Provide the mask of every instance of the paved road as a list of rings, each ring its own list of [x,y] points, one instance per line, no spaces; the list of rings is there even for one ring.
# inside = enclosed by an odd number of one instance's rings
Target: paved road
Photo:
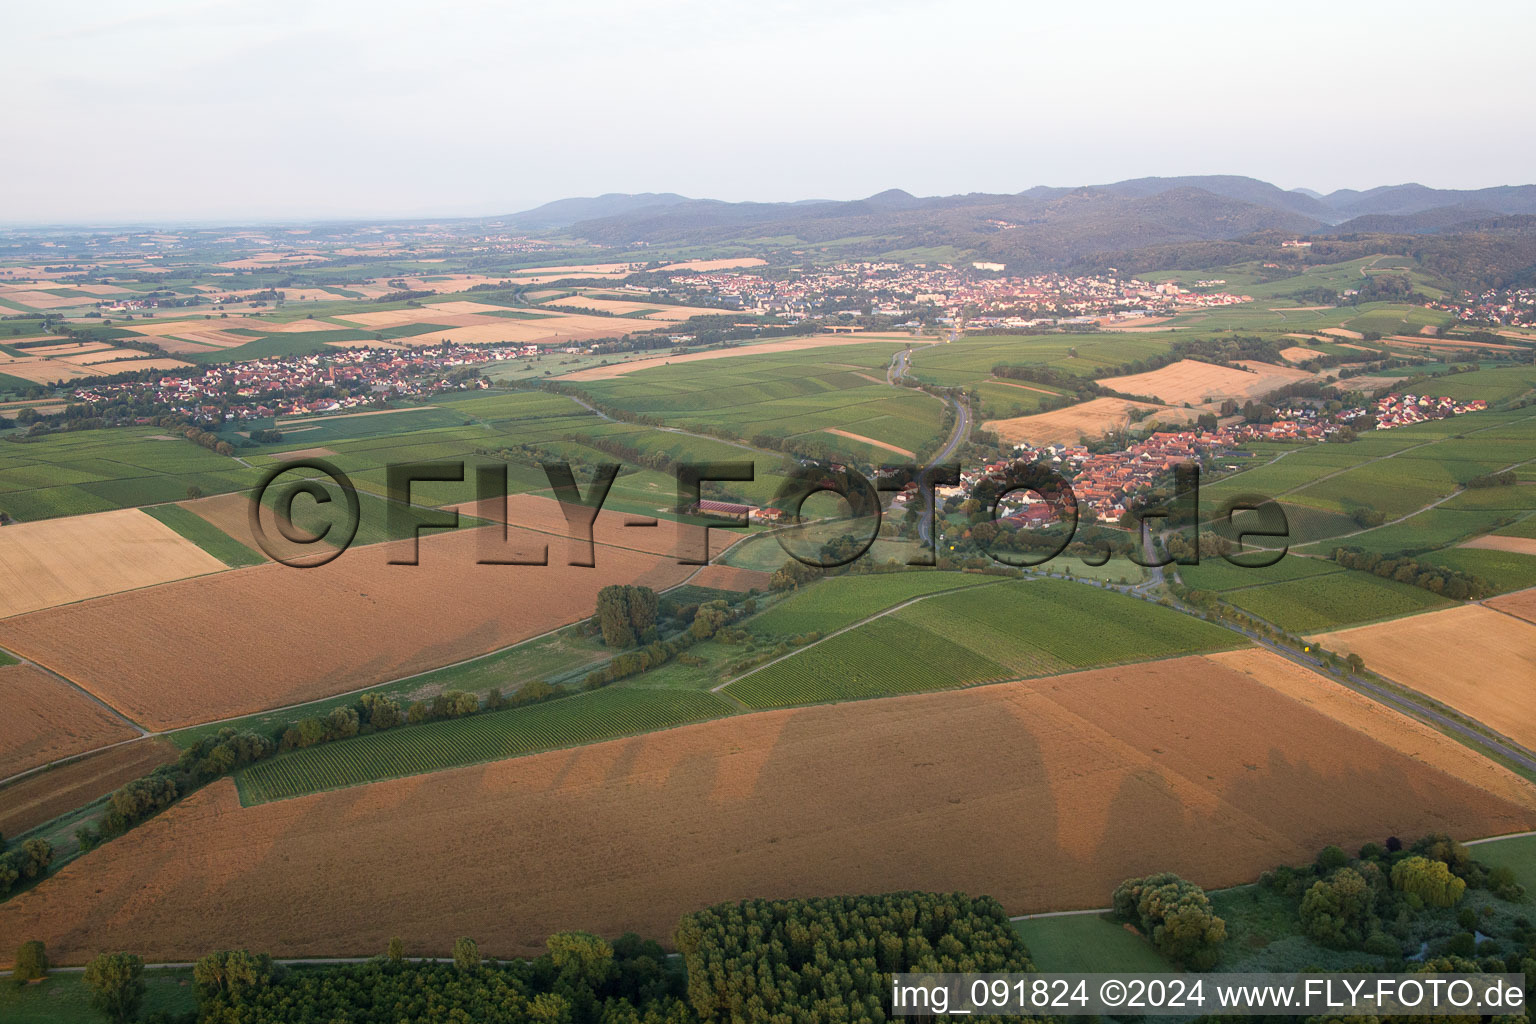
[[[935,504],[929,485],[932,471],[951,457],[962,442],[968,438],[970,431],[970,411],[965,404],[955,399],[946,399],[955,409],[955,421],[950,435],[943,447],[919,474],[918,481],[925,505],[918,529],[919,538],[924,545],[930,544],[935,513]],[[887,382],[893,386],[901,386],[900,382],[908,372],[910,360],[910,350],[902,350],[894,354],[887,375]]]

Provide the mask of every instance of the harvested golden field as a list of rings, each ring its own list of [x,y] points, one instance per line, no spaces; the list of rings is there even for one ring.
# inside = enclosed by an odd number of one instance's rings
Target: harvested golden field
[[[90,351],[71,353],[53,357],[68,362],[78,365],[87,366],[120,360],[143,358],[147,354],[137,349],[113,348],[108,347]]]
[[[0,666],[0,739],[0,780],[49,762],[137,736],[139,730],[66,683],[28,664]]]
[[[915,453],[907,449],[902,448],[895,445],[837,428],[825,428],[823,432],[855,441],[908,457],[915,457]]]
[[[1278,862],[1308,862],[1322,846],[1441,831],[1463,838],[1521,830],[1536,823],[1536,802],[1526,790],[1508,798],[1419,760],[1213,660],[1188,658],[967,690],[748,715],[616,741],[245,808],[225,778],[0,907],[0,952],[39,938],[62,963],[77,963],[102,949],[131,948],[149,960],[182,960],[213,949],[246,946],[281,955],[372,955],[398,933],[410,952],[446,951],[458,935],[473,935],[489,956],[531,955],[550,932],[575,928],[611,936],[631,930],[666,942],[681,913],[728,899],[919,889],[989,892],[1013,913],[1102,906],[1116,883],[1129,876],[1169,869],[1211,888],[1248,881]],[[495,864],[495,871],[399,871],[401,849],[418,864]]]
[[[72,517],[15,524],[0,530],[0,618],[227,569],[225,565],[161,523],[135,508]]]
[[[662,271],[680,271],[684,270],[700,272],[765,265],[766,261],[760,258],[725,258],[713,260],[694,260],[671,264],[658,268]]]
[[[1362,333],[1340,328],[1331,328],[1327,329],[1322,329],[1319,333],[1341,338],[1347,338],[1353,340],[1363,340],[1364,336]]]
[[[1505,614],[1512,615],[1536,624],[1536,587],[1486,600],[1484,604]]]
[[[568,381],[603,380],[658,366],[746,355],[759,355],[874,343],[910,344],[913,338],[870,335],[827,335],[743,345],[733,348],[633,360],[625,363],[594,367],[563,375],[559,379]]]
[[[704,527],[660,518],[652,518],[606,509],[599,513],[593,525],[593,539],[596,544],[666,556],[674,560],[685,554],[691,556],[702,549]],[[507,497],[506,520],[502,518],[499,501],[470,501],[447,507],[462,514],[500,523],[504,521],[517,530],[537,532],[539,544],[549,543],[551,562],[568,561],[567,554],[586,556],[575,540],[559,501],[532,494],[514,494]],[[717,557],[741,536],[741,530],[711,529],[708,533],[711,559]]]
[[[95,302],[94,297],[84,294],[75,294],[68,296],[58,296],[42,290],[33,290],[44,286],[37,284],[30,284],[20,288],[0,289],[0,296],[10,302],[36,310],[51,310],[79,306]]]
[[[1165,403],[1179,405],[1186,403],[1197,405],[1229,398],[1240,399],[1256,398],[1287,384],[1310,377],[1305,371],[1252,361],[1242,364],[1254,372],[1193,360],[1181,360],[1151,372],[1104,379],[1100,382],[1106,387],[1125,394],[1152,396]]]
[[[486,554],[525,555],[545,543],[547,536],[514,529],[508,545],[491,545],[490,529],[467,529],[422,537],[419,565],[390,565],[387,560],[410,553],[393,542],[352,549],[321,568],[302,569],[271,563],[1,620],[0,644],[65,676],[147,728],[165,730],[314,699],[375,684],[493,651],[590,615],[601,586],[625,581],[661,589],[682,581],[693,571],[670,558],[611,547],[598,548],[595,567],[477,565]]]
[[[221,348],[237,347],[255,340],[252,336],[237,334],[228,331],[210,330],[188,331],[173,337],[161,337],[162,348],[165,342],[175,340],[193,343],[202,346]]]
[[[1509,537],[1493,535],[1489,535],[1463,543],[1459,547],[1496,550],[1528,555],[1536,556],[1536,538]]]
[[[487,314],[504,312],[507,307],[465,300],[455,300],[428,304],[425,308],[435,311],[451,314]]]
[[[15,836],[104,796],[126,783],[147,774],[157,766],[175,761],[179,753],[174,745],[163,739],[143,739],[86,756],[50,770],[31,775],[0,789],[0,834]]]
[[[0,357],[0,372],[7,375],[40,384],[46,384],[60,382],[98,375],[97,371],[60,361],[40,358],[22,358]]]
[[[338,325],[319,320],[302,319],[292,321],[285,324],[262,322],[262,330],[274,333],[304,333],[336,330]]]
[[[553,300],[549,305],[553,307],[571,307],[606,312],[619,316],[650,310],[642,319],[681,322],[694,316],[719,315],[726,311],[716,308],[679,306],[639,300],[621,300],[575,295]]]
[[[1460,339],[1439,339],[1417,335],[1392,335],[1389,340],[1407,343],[1414,345],[1437,350],[1444,349],[1486,349],[1510,352],[1525,351],[1520,346]]]
[[[1298,346],[1281,349],[1278,355],[1290,362],[1297,363],[1304,362],[1316,358],[1323,354],[1316,350]]]
[[[193,332],[212,331],[227,331],[237,328],[266,331],[276,330],[274,326],[257,318],[233,316],[228,319],[216,319],[208,317],[187,318],[183,312],[180,319],[151,320],[136,319],[121,325],[137,334],[153,337],[176,335],[189,335]],[[335,325],[326,325],[325,329],[335,330]],[[243,340],[247,342],[255,339],[247,337]]]
[[[1364,660],[1366,667],[1452,707],[1527,747],[1536,747],[1536,625],[1474,604],[1316,636],[1318,644],[1341,653],[1358,653]]]
[[[1007,419],[985,421],[982,428],[996,433],[1001,440],[1011,443],[1028,442],[1034,444],[1066,443],[1075,444],[1081,439],[1098,437],[1112,430],[1124,429],[1130,422],[1129,413],[1134,410],[1154,410],[1153,418],[1160,422],[1191,422],[1199,413],[1194,410],[1185,410],[1116,398],[1102,397],[1061,409]]]
[[[79,343],[39,346],[34,346],[24,350],[29,356],[50,358],[71,355],[80,355],[103,351],[112,347],[108,344],[100,342],[79,342]]]

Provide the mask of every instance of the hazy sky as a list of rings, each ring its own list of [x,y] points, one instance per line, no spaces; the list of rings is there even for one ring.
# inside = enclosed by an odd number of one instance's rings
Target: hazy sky
[[[1528,124],[1536,73],[1529,51],[1536,15],[1530,0],[1464,5],[1346,2],[1280,4],[947,2],[888,0],[588,0],[578,3],[241,0],[81,0],[68,4],[1,4],[0,221],[177,221],[501,213],[572,195],[660,190],[725,199],[854,198],[896,186],[920,195],[1095,183],[1153,174],[1236,173],[1323,191],[1412,181],[1463,188],[1536,181],[1536,134]]]

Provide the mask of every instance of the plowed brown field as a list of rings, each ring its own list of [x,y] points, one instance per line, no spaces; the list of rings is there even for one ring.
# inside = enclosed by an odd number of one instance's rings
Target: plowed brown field
[[[0,626],[0,643],[66,676],[146,727],[163,730],[309,700],[370,685],[493,651],[592,614],[597,591],[606,584],[630,581],[660,589],[678,583],[693,571],[670,558],[610,547],[598,548],[595,568],[570,567],[552,558],[549,566],[478,565],[485,529],[468,529],[422,538],[419,565],[389,565],[402,552],[392,543],[353,549],[323,567],[303,570],[273,563],[7,619]],[[525,554],[547,540],[544,535],[512,530],[509,550]]]
[[[1536,623],[1536,587],[1490,599],[1483,603],[1504,613]]]
[[[611,936],[630,930],[666,941],[680,914],[721,900],[917,888],[995,894],[1012,913],[1101,905],[1124,877],[1169,869],[1211,887],[1248,881],[1275,863],[1309,861],[1321,847],[1438,830],[1469,838],[1536,825],[1536,800],[1520,789],[1512,800],[1452,774],[1428,756],[1418,759],[1213,660],[1188,658],[961,691],[756,714],[585,747],[245,808],[225,779],[0,907],[0,957],[28,938],[42,939],[59,961],[78,963],[102,949],[131,949],[150,960],[179,960],[240,945],[281,955],[371,955],[399,933],[409,951],[442,954],[459,934],[474,936],[488,955],[533,954],[548,933],[573,927]],[[402,856],[442,870],[401,870]]]
[[[0,780],[57,759],[132,738],[139,733],[130,724],[62,681],[30,665],[0,666]]]
[[[755,589],[766,591],[772,576],[769,573],[717,564],[712,564],[701,569],[689,582],[697,586],[726,590],[745,592]]]
[[[176,760],[178,752],[170,742],[159,739],[146,739],[114,747],[71,762],[63,766],[33,775],[0,789],[0,833],[14,836],[91,802],[130,781],[148,774],[154,767]]]
[[[593,539],[596,544],[625,548],[676,558],[682,555],[692,557],[702,553],[704,527],[610,510],[600,511],[593,525]],[[502,520],[499,502],[492,500],[487,502],[471,501],[448,507],[460,513],[498,523],[503,521],[518,529],[548,535],[551,561],[568,561],[570,556],[586,554],[572,539],[576,532],[569,526],[559,501],[535,495],[515,494],[508,496],[506,520]],[[740,531],[729,529],[710,529],[708,533],[710,558],[716,557],[739,538]]]

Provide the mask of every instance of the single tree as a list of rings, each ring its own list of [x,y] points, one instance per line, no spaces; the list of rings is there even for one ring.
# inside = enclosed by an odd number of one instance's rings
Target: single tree
[[[125,1024],[134,1018],[145,994],[145,984],[142,977],[143,963],[137,955],[121,953],[101,953],[88,965],[84,974],[84,981],[91,991],[91,1005],[119,1024]]]
[[[460,970],[466,971],[480,966],[481,960],[477,945],[473,939],[466,937],[461,937],[454,943],[453,954],[455,966]]]
[[[44,942],[38,940],[31,940],[21,944],[16,955],[13,977],[19,982],[26,982],[40,979],[46,976],[48,969],[48,961]]]

